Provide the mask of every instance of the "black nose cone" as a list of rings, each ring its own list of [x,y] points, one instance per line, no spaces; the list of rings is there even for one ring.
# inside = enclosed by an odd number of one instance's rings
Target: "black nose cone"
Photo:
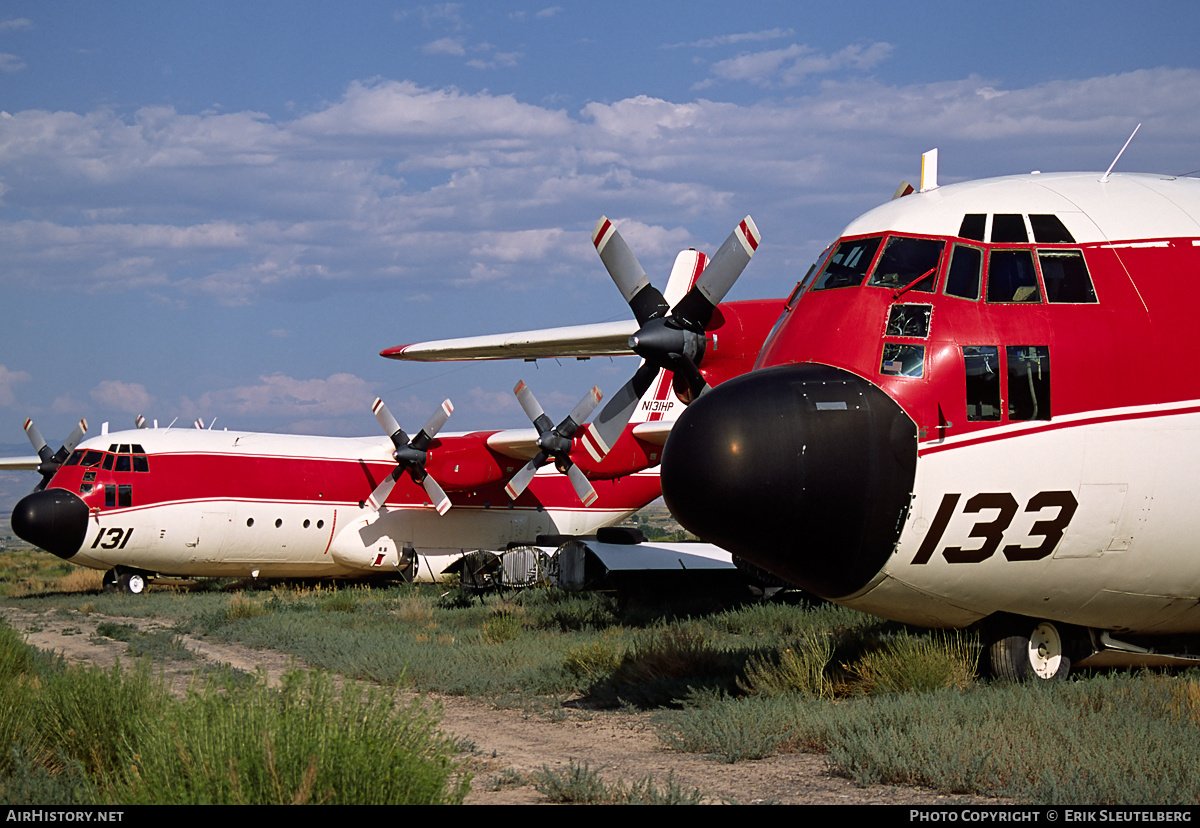
[[[30,543],[65,559],[69,559],[78,552],[85,538],[89,511],[85,503],[73,493],[60,488],[49,488],[26,496],[16,504],[12,512],[11,525],[15,534]]]
[[[692,403],[673,427],[663,453],[661,476],[664,498],[673,515],[692,533],[808,590],[831,599],[851,594],[868,584],[895,548],[911,498],[917,455],[917,436],[915,422],[882,389],[850,372],[824,365],[807,363],[757,370],[722,384]]]

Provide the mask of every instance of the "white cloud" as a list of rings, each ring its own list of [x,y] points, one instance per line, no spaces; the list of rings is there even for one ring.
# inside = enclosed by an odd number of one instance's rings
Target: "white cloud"
[[[26,64],[24,60],[18,56],[8,53],[0,53],[0,72],[7,73],[11,73],[20,71],[26,68]]]
[[[101,382],[91,390],[90,396],[93,401],[105,408],[135,415],[146,412],[154,402],[154,398],[141,383],[130,383],[114,380],[107,380]]]
[[[456,38],[446,37],[425,44],[422,48],[423,54],[438,55],[463,56],[466,51],[461,38]]]
[[[209,416],[226,415],[272,416],[291,418],[333,417],[369,411],[374,396],[371,383],[350,373],[337,373],[326,378],[298,379],[279,373],[268,376],[261,376],[259,384],[242,386],[205,393],[194,407]]]
[[[28,372],[10,370],[4,364],[0,364],[0,407],[11,407],[15,402],[15,397],[13,386],[19,383],[27,382],[32,378]]]
[[[25,111],[0,118],[0,165],[6,213],[0,223],[1,285],[36,285],[41,290],[148,291],[168,304],[202,295],[224,304],[246,304],[320,283],[363,292],[384,284],[434,299],[463,284],[491,284],[525,291],[558,282],[566,269],[581,267],[600,279],[586,234],[600,213],[625,217],[624,229],[649,271],[664,273],[679,246],[718,244],[739,217],[752,211],[773,249],[804,247],[841,229],[839,223],[889,196],[899,178],[914,175],[919,151],[941,144],[943,177],[1105,166],[1136,121],[1145,123],[1127,163],[1170,171],[1191,168],[1190,145],[1200,126],[1200,71],[1157,69],[1019,88],[976,77],[902,87],[874,78],[832,80],[824,70],[868,68],[886,56],[886,43],[819,54],[800,46],[761,54],[739,66],[745,81],[782,86],[788,77],[821,72],[828,77],[804,95],[749,104],[704,100],[672,101],[646,96],[586,105],[576,113],[521,102],[513,96],[427,88],[408,81],[353,82],[339,100],[287,121],[252,112],[182,114],[168,107],[146,107],[126,117],[105,108],[86,113]]]
[[[833,54],[824,54],[809,46],[794,44],[785,48],[742,55],[715,63],[712,68],[713,74],[720,79],[730,81],[743,81],[766,87],[792,87],[803,83],[810,75],[826,74],[845,69],[861,71],[872,68],[887,58],[895,48],[890,44],[877,42],[867,45],[855,44],[846,47]]]

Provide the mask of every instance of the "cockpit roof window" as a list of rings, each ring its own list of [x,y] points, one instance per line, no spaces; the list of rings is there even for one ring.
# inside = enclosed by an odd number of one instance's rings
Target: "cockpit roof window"
[[[874,258],[881,241],[881,236],[850,240],[839,243],[834,253],[825,264],[812,289],[815,291],[861,285],[868,269]]]
[[[1030,214],[1029,219],[1035,241],[1044,244],[1054,244],[1059,243],[1074,244],[1075,241],[1071,234],[1056,215],[1050,214]]]
[[[957,236],[964,238],[982,242],[985,238],[986,214],[965,214]]]
[[[991,243],[1028,243],[1028,233],[1026,228],[1023,214],[1008,214],[998,213],[993,215],[991,238]]]

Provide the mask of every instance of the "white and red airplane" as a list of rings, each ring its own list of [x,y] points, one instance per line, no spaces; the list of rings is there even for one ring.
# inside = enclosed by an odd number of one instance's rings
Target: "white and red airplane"
[[[540,535],[585,535],[620,521],[660,495],[656,464],[665,433],[663,425],[644,416],[631,424],[620,442],[620,456],[597,463],[569,437],[600,398],[594,388],[571,416],[556,426],[539,409],[536,429],[440,434],[451,408],[448,400],[411,440],[379,400],[373,408],[388,437],[341,438],[176,428],[138,428],[82,440],[84,422],[55,458],[30,421],[25,426],[40,456],[1,461],[2,469],[40,469],[44,483],[14,506],[11,525],[18,536],[71,562],[107,571],[106,583],[139,593],[152,576],[352,577],[386,573],[436,581],[444,567],[468,551],[534,544]],[[670,383],[664,379],[646,399],[668,396]],[[537,406],[530,392],[521,384],[522,405]],[[546,464],[550,458],[571,474],[567,477]]]
[[[665,446],[661,471],[665,503],[684,527],[736,556],[830,600],[888,618],[924,626],[981,629],[992,673],[1005,677],[1062,677],[1074,664],[1195,663],[1200,629],[1200,513],[1192,505],[1200,486],[1200,388],[1184,360],[1197,331],[1186,288],[1200,270],[1200,180],[1164,175],[1098,173],[1032,174],[936,186],[936,154],[926,154],[921,188],[854,219],[784,301],[719,304],[697,333],[708,341],[693,360],[710,385],[679,417]],[[457,358],[451,342],[403,346],[387,355]],[[722,352],[760,350],[752,372],[718,370]],[[612,274],[636,313],[639,302],[627,274]],[[551,336],[563,346],[572,335],[561,329]]]

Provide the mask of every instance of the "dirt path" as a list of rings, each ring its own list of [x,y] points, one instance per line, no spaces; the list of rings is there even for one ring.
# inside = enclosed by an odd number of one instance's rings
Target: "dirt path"
[[[661,785],[671,773],[680,786],[703,790],[712,800],[742,803],[942,805],[996,804],[996,800],[979,797],[947,796],[922,788],[879,786],[863,788],[829,773],[822,756],[792,754],[730,765],[665,749],[650,725],[650,714],[610,711],[559,710],[552,716],[496,708],[488,703],[460,697],[431,696],[443,709],[442,728],[475,747],[472,763],[475,774],[468,804],[539,804],[547,801],[531,784],[512,783],[513,779],[546,767],[557,770],[585,763],[610,781],[621,780],[628,784],[650,776]],[[127,645],[96,635],[96,626],[105,621],[132,625],[146,632],[169,628],[170,621],[123,618],[49,610],[42,612],[0,606],[0,615],[35,647],[60,653],[70,662],[111,666],[118,658],[128,662]],[[261,667],[273,682],[292,666],[303,667],[294,657],[274,651],[257,650],[183,636],[184,642],[200,662],[222,663],[251,672]],[[162,668],[177,689],[183,688],[198,664],[197,659],[162,662]]]

